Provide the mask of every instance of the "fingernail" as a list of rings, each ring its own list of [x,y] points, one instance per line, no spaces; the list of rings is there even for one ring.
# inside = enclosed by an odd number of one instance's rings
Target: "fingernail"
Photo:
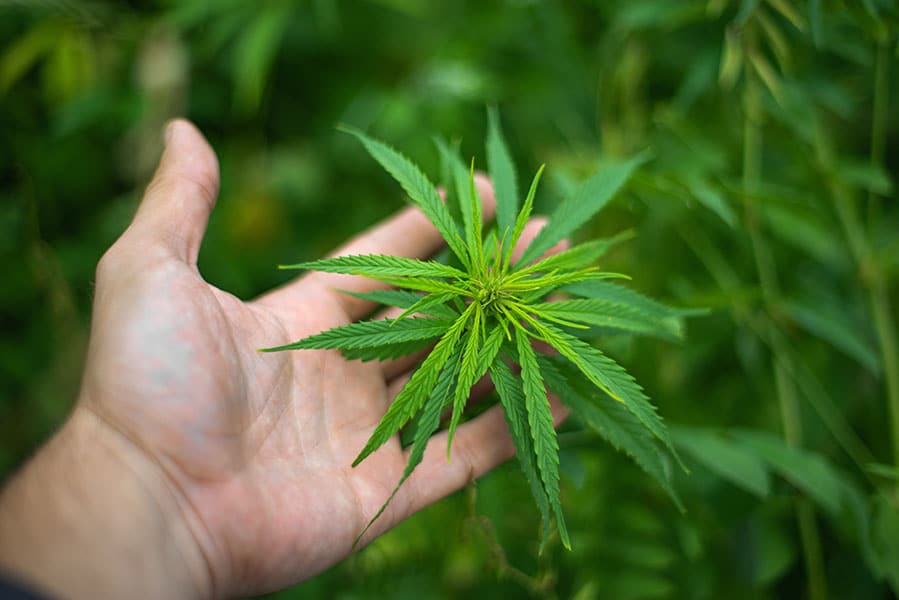
[[[173,136],[175,127],[175,121],[170,121],[166,126],[164,133],[164,144],[167,146],[170,142]]]

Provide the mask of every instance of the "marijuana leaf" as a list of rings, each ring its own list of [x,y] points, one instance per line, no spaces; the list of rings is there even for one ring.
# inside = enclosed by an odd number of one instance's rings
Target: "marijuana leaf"
[[[677,457],[665,425],[637,382],[616,362],[566,328],[581,335],[607,329],[674,339],[683,338],[683,318],[695,312],[670,308],[629,289],[602,280],[627,276],[600,270],[594,263],[615,245],[631,237],[630,231],[608,239],[591,240],[545,258],[543,254],[594,216],[620,190],[645,158],[640,157],[607,165],[562,202],[514,265],[510,259],[531,215],[543,167],[535,175],[520,210],[515,167],[501,132],[498,116],[490,110],[486,146],[489,169],[497,197],[497,223],[484,232],[480,197],[474,184],[474,160],[467,167],[454,150],[437,140],[446,180],[450,182],[447,205],[431,182],[412,162],[388,146],[355,130],[347,129],[398,182],[444,238],[460,267],[436,261],[377,255],[340,256],[281,267],[365,276],[399,288],[351,295],[403,310],[398,317],[337,327],[270,350],[307,349],[339,349],[347,359],[390,359],[434,346],[411,375],[352,464],[356,466],[414,419],[416,427],[406,468],[390,496],[368,525],[379,517],[418,464],[444,410],[450,408],[447,451],[449,461],[453,435],[463,418],[472,387],[488,373],[502,405],[518,458],[539,509],[543,526],[543,548],[554,519],[563,545],[571,548],[561,504],[558,445],[547,387],[614,447],[627,453],[680,504],[669,478],[665,449]],[[533,342],[549,343],[559,356],[539,356]],[[543,299],[555,290],[569,296],[551,303]],[[516,376],[508,361],[518,362],[521,376]]]

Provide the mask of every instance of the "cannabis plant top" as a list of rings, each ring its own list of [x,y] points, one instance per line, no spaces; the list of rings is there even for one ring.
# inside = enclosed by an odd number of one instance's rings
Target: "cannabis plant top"
[[[417,420],[408,461],[397,490],[420,462],[429,439],[440,426],[444,409],[449,411],[447,454],[473,384],[489,373],[504,411],[520,462],[542,516],[544,541],[554,516],[563,545],[571,547],[560,504],[558,445],[547,395],[547,386],[580,418],[618,448],[628,453],[674,497],[660,444],[674,452],[666,428],[638,384],[617,363],[582,338],[595,337],[598,328],[671,338],[680,336],[683,312],[670,308],[607,280],[625,276],[600,270],[594,262],[622,237],[589,241],[544,258],[546,252],[598,212],[624,184],[640,160],[612,164],[584,182],[576,192],[561,203],[515,263],[510,258],[531,214],[543,167],[538,170],[520,209],[515,169],[493,113],[485,148],[497,202],[496,224],[485,233],[473,174],[445,144],[438,144],[451,184],[445,204],[432,183],[412,162],[388,146],[357,131],[348,130],[398,182],[439,231],[452,254],[446,262],[379,255],[344,256],[285,266],[290,269],[304,269],[367,276],[399,289],[356,295],[376,302],[405,309],[398,318],[363,322],[337,327],[273,350],[308,349],[339,349],[347,359],[387,359],[413,353],[434,345],[390,406],[353,464],[358,464],[410,422]],[[534,351],[533,341],[545,342],[557,351],[558,356],[545,356]],[[568,299],[547,301],[548,294],[559,291]],[[511,363],[519,365],[521,375],[516,375]]]

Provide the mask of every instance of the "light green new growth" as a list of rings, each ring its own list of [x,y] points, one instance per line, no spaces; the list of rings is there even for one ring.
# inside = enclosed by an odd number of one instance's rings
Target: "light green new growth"
[[[628,277],[598,269],[594,262],[612,247],[632,236],[629,231],[609,239],[591,240],[548,257],[544,254],[577,230],[613,198],[644,159],[640,157],[610,165],[588,179],[550,215],[548,223],[523,250],[522,258],[513,263],[512,254],[530,217],[543,168],[538,169],[520,210],[516,170],[501,132],[497,115],[490,111],[486,155],[498,205],[496,225],[484,231],[481,204],[474,178],[474,161],[467,167],[446,144],[437,141],[450,187],[445,205],[433,184],[412,162],[385,144],[352,129],[347,129],[401,185],[413,203],[431,220],[451,250],[450,264],[382,255],[343,256],[280,267],[366,276],[398,288],[353,296],[404,310],[397,318],[341,326],[271,350],[306,349],[338,349],[349,359],[373,360],[394,358],[433,346],[385,414],[353,463],[355,467],[414,419],[416,428],[407,466],[394,491],[372,520],[377,519],[422,458],[430,436],[439,428],[443,411],[449,410],[447,457],[455,434],[462,422],[471,388],[488,373],[503,407],[520,463],[542,516],[544,545],[554,518],[562,545],[571,547],[561,508],[558,445],[547,386],[591,428],[631,457],[679,503],[669,478],[665,448],[676,457],[667,429],[638,384],[614,361],[582,338],[607,330],[678,340],[683,336],[683,318],[693,313],[670,308],[605,279]],[[535,340],[552,346],[559,355],[550,359],[535,352]],[[545,296],[555,291],[567,296],[560,301],[547,301]],[[449,211],[453,197],[462,223]],[[520,376],[515,375],[511,363],[520,365]]]

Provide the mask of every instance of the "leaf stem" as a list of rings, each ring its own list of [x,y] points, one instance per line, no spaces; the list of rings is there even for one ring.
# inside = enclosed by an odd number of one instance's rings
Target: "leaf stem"
[[[878,44],[874,70],[874,91],[872,111],[871,128],[870,162],[872,166],[878,167],[882,165],[884,159],[889,99],[889,69],[890,63],[889,36],[884,35]],[[869,227],[873,226],[880,216],[880,200],[874,192],[868,192],[868,221]]]
[[[825,132],[819,122],[815,144],[815,151],[821,172],[828,182],[837,216],[858,269],[860,282],[867,291],[881,354],[886,387],[889,427],[892,445],[893,463],[899,467],[899,342],[890,300],[888,279],[877,259],[857,209],[856,200],[847,188],[831,175],[835,170],[833,152],[825,136]],[[878,63],[875,67],[875,96],[872,120],[871,161],[878,166],[883,160],[885,122],[887,110],[888,74],[878,55]],[[883,58],[888,63],[889,56]]]
[[[744,127],[742,177],[744,210],[750,237],[750,244],[755,263],[763,300],[768,312],[776,308],[780,295],[775,264],[769,247],[764,238],[752,197],[758,190],[758,185],[761,179],[762,146],[762,118],[761,89],[757,72],[747,66],[743,91]],[[820,537],[815,520],[813,506],[800,502],[795,506],[808,582],[808,591],[810,600],[823,600],[827,598],[827,584],[824,572]],[[776,342],[772,347],[772,363],[785,440],[788,445],[797,447],[802,445],[802,432],[800,408],[795,388],[784,367],[790,363],[789,356]],[[754,22],[749,22],[743,29],[745,55],[750,56],[757,52]]]

